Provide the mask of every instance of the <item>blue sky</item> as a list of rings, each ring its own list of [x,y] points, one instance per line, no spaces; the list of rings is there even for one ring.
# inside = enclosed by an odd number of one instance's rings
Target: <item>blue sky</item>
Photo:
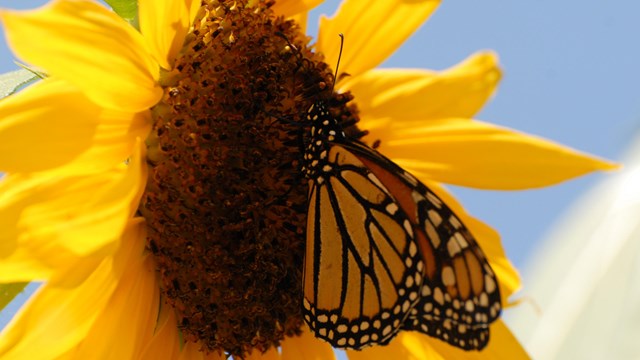
[[[543,0],[532,2],[485,0],[443,1],[433,17],[387,61],[381,66],[442,69],[452,66],[479,49],[492,49],[499,54],[504,71],[504,77],[496,96],[479,115],[479,119],[547,138],[583,151],[613,160],[618,160],[640,126],[640,43],[637,38],[640,33],[640,2],[627,0],[612,2],[615,6],[605,6],[603,2],[570,0],[557,1]],[[549,188],[517,192],[481,191],[456,187],[452,189],[470,212],[494,227],[501,233],[507,253],[518,267],[523,267],[541,239],[574,200],[607,175],[595,174]],[[16,68],[13,57],[3,42],[0,46],[0,73]],[[332,14],[338,1],[329,1],[310,15],[310,33],[314,33],[315,18],[321,13]],[[0,0],[0,7],[31,8],[46,1]]]

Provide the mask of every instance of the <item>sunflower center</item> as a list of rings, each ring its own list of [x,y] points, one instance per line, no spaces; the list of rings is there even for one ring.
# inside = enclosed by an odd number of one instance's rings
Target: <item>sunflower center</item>
[[[299,170],[305,129],[303,121],[306,110],[331,80],[331,73],[320,57],[309,51],[296,24],[275,16],[266,3],[248,5],[242,1],[204,1],[193,29],[188,37],[172,71],[164,74],[162,82],[166,92],[162,102],[152,109],[154,128],[147,141],[150,172],[147,186],[139,210],[148,222],[148,247],[156,259],[166,302],[175,308],[180,318],[179,325],[187,341],[198,341],[208,351],[221,351],[241,356],[255,349],[262,351],[279,345],[284,336],[299,334],[302,321],[300,304],[305,236],[307,184]],[[342,96],[336,103],[343,107],[348,97]]]

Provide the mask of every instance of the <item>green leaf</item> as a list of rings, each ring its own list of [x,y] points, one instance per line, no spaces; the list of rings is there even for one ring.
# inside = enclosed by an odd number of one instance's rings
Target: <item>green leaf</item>
[[[0,74],[0,99],[10,95],[16,92],[20,88],[25,85],[33,81],[42,78],[35,73],[29,70],[25,69],[20,69],[15,71],[14,71],[3,74]]]
[[[8,284],[0,284],[0,310],[4,309],[18,294],[24,290],[28,283],[10,283]]]
[[[138,28],[138,11],[137,0],[104,0],[114,11],[114,12],[120,16],[134,27]]]

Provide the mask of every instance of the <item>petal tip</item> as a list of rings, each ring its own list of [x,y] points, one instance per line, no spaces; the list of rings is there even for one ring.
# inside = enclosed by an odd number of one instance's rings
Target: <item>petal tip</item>
[[[599,161],[599,165],[600,165],[599,169],[604,171],[608,171],[621,170],[624,168],[624,165],[619,163],[613,162],[603,161]]]

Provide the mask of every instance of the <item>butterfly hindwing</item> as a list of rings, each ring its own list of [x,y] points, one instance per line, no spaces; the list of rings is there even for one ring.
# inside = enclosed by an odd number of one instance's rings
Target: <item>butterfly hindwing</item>
[[[402,209],[412,221],[424,264],[424,281],[421,288],[420,300],[403,326],[404,329],[419,331],[465,349],[481,349],[487,344],[489,337],[488,325],[497,319],[501,310],[501,300],[496,277],[475,239],[463,223],[439,197],[413,176],[377,152],[359,143],[353,142],[348,147],[366,164],[368,169],[381,178]]]

